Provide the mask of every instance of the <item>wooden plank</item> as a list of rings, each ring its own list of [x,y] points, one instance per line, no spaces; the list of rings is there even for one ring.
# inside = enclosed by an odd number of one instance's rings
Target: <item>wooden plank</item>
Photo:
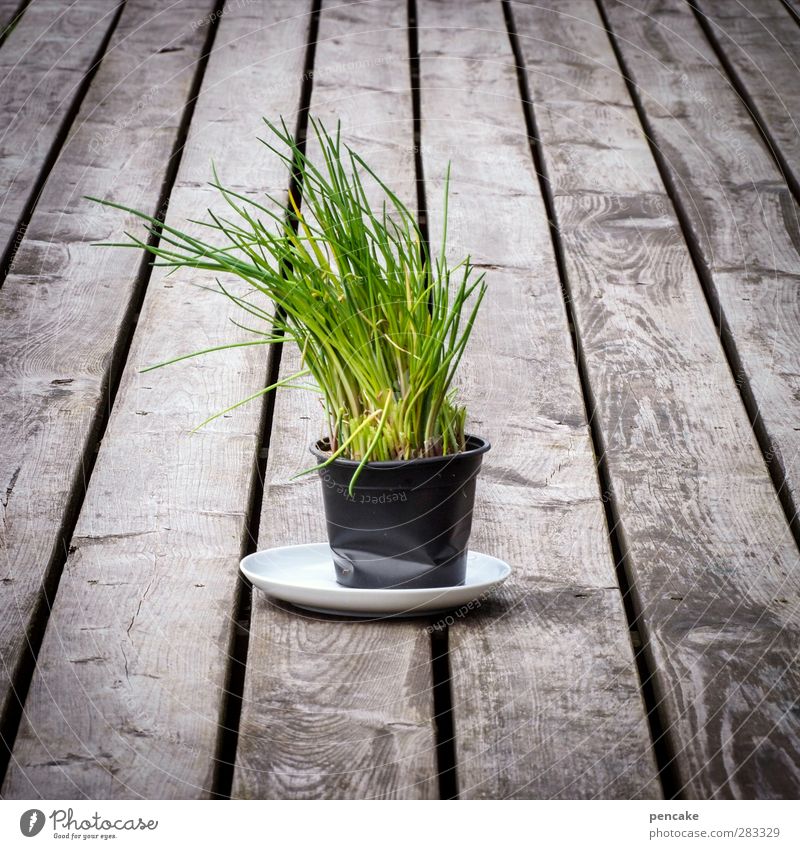
[[[233,795],[248,798],[429,798],[437,796],[429,634],[419,622],[371,622],[336,620],[283,607],[254,592],[250,642]],[[343,135],[381,175],[389,175],[393,187],[413,210],[416,204],[412,113],[405,6],[389,0],[341,6],[329,1],[322,9],[315,61],[311,112],[332,128],[340,118]],[[277,392],[259,538],[259,548],[326,540],[320,485],[317,475],[290,481],[291,476],[312,464],[308,446],[319,438],[322,416],[317,399],[302,392]],[[296,370],[300,356],[285,345],[281,365],[284,376]]]
[[[655,684],[674,751],[678,791],[690,797],[795,797],[800,786],[799,716],[793,709],[799,679],[796,656],[800,632],[798,554],[722,350],[677,220],[665,191],[594,3],[584,0],[551,1],[514,7],[555,207],[576,322],[603,440],[622,547],[627,557],[643,633],[655,666]],[[627,6],[606,4],[617,27],[642,19]],[[624,43],[626,53],[638,53],[637,66],[657,63],[642,50],[643,38]],[[680,39],[672,34],[659,40],[664,53]]]
[[[40,175],[50,156],[56,153],[55,146],[78,101],[84,77],[101,58],[104,41],[116,20],[119,3],[109,3],[104,0],[86,0],[66,6],[61,0],[39,0],[30,6],[19,23],[10,34],[0,53],[0,86],[4,94],[0,110],[0,184],[3,188],[0,200],[0,260],[4,266],[0,271],[0,283],[7,270],[6,265],[18,242],[18,229],[27,209],[34,201]]]
[[[4,43],[3,42],[20,20],[24,11],[22,0],[0,0],[0,44]]]
[[[794,16],[798,23],[800,23],[800,0],[783,0],[785,6],[792,14]]]
[[[766,455],[798,535],[800,497],[800,338],[797,333],[800,303],[800,211],[745,106],[734,91],[692,11],[678,0],[662,3],[635,3],[626,13],[614,4],[607,8],[620,37],[620,48],[638,87],[649,130],[663,156],[721,324],[730,339],[737,381],[744,391],[761,437],[762,451]]]
[[[226,675],[238,562],[246,537],[247,509],[259,439],[260,408],[254,404],[190,437],[186,432],[206,414],[248,395],[264,384],[267,352],[261,348],[241,349],[143,376],[138,369],[173,355],[237,338],[222,297],[190,285],[212,281],[200,274],[167,275],[154,269],[114,407],[87,492],[40,655],[3,793],[14,798],[207,797],[211,793]],[[233,4],[221,19],[171,200],[167,222],[182,224],[211,204],[219,212],[224,204],[207,184],[213,155],[227,184],[252,193],[287,191],[286,173],[271,157],[258,154],[262,115],[293,121],[299,105],[309,12],[285,0],[268,4]],[[105,251],[107,263],[122,262],[121,255]],[[119,219],[104,235],[116,234],[123,221]],[[176,29],[167,25],[167,40]]]
[[[170,157],[179,138],[181,119],[206,37],[205,31],[181,26],[214,8],[211,0],[185,0],[158,16],[158,0],[138,0],[129,4],[110,43],[110,51],[89,90],[37,206],[0,297],[0,372],[4,387],[4,402],[0,411],[0,484],[3,512],[0,542],[4,555],[0,575],[0,727],[5,729],[16,698],[12,689],[28,656],[28,641],[46,610],[41,608],[43,587],[48,586],[68,543],[63,537],[72,505],[84,490],[84,465],[96,445],[98,423],[107,403],[111,368],[122,356],[132,304],[137,302],[142,256],[134,252],[101,251],[90,243],[136,227],[134,217],[87,204],[84,193],[157,211]],[[133,76],[142,100],[131,100],[130,82]]]
[[[455,19],[446,3],[418,2],[421,77],[422,149],[432,240],[442,228],[442,179],[449,159],[453,163],[450,231],[454,258],[467,252],[487,270],[488,293],[462,368],[465,395],[470,403],[472,427],[492,441],[480,484],[473,548],[505,558],[516,569],[509,586],[464,618],[454,617],[449,633],[459,792],[466,798],[610,798],[659,797],[660,789],[623,606],[615,574],[586,417],[547,219],[531,157],[512,53],[500,5],[470,0],[461,4]]]
[[[704,16],[711,36],[726,59],[726,68],[744,93],[761,129],[766,135],[796,198],[800,198],[800,63],[800,28],[781,0],[761,0],[747,8],[717,0],[699,0],[695,5]]]
[[[12,21],[16,18],[21,6],[21,0],[0,0],[0,27],[4,28]]]

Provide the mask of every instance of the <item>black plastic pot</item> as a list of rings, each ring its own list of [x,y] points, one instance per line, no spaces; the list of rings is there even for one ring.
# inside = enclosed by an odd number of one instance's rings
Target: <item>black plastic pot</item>
[[[319,472],[322,483],[329,541],[332,549],[337,582],[348,587],[365,588],[425,588],[463,585],[465,577],[468,543],[471,531],[476,479],[480,469],[483,455],[490,447],[489,442],[475,436],[467,436],[467,451],[447,456],[413,460],[372,462],[363,467],[351,496],[347,490],[358,462],[338,458]],[[320,463],[328,457],[322,442],[310,447]]]

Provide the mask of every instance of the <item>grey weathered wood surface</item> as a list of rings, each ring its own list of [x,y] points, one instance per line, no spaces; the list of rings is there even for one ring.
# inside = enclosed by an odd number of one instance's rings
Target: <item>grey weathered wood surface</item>
[[[236,564],[245,542],[247,510],[258,448],[260,408],[254,404],[189,436],[204,411],[228,405],[263,386],[267,358],[265,348],[239,349],[142,376],[138,369],[173,355],[237,338],[222,297],[190,285],[209,281],[201,273],[168,277],[154,269],[116,401],[87,492],[41,652],[3,793],[12,797],[208,797],[212,787],[237,582]],[[167,221],[180,225],[209,205],[220,208],[219,197],[206,185],[213,155],[225,183],[251,193],[286,191],[285,171],[257,143],[262,114],[292,121],[299,104],[309,18],[307,8],[286,0],[267,4],[233,4],[222,17],[170,203]]]
[[[663,156],[715,303],[735,350],[737,377],[757,412],[758,426],[764,430],[762,446],[781,483],[789,514],[796,518],[800,499],[800,333],[800,211],[744,104],[733,90],[691,10],[679,1],[607,5],[625,62],[638,87],[651,134]]]
[[[4,95],[0,107],[0,192],[0,259],[14,250],[19,225],[26,209],[33,200],[39,177],[76,99],[85,75],[99,58],[104,40],[115,21],[118,4],[101,0],[84,0],[66,7],[60,0],[39,0],[29,7],[19,23],[9,35],[0,52],[0,87]],[[0,284],[7,271],[5,267],[0,270]]]
[[[758,124],[765,133],[796,198],[800,198],[800,27],[780,0],[760,0],[745,7],[737,3],[733,4],[718,0],[696,0],[695,6],[706,16],[712,37],[727,60],[728,68],[748,98]]]
[[[100,196],[156,212],[187,100],[206,36],[203,31],[184,28],[180,25],[213,9],[211,0],[185,0],[154,18],[161,5],[157,0],[131,0],[121,18],[100,71],[96,75],[41,196],[0,297],[0,373],[4,389],[0,418],[0,487],[2,494],[0,593],[0,716],[5,724],[13,697],[12,687],[28,654],[28,640],[38,617],[44,615],[42,591],[70,540],[62,538],[73,502],[83,494],[85,470],[95,446],[97,425],[108,403],[110,372],[122,356],[143,259],[136,251],[114,252],[90,245],[136,227],[134,217],[87,203],[82,194]],[[141,106],[129,96],[132,80],[142,94]]]
[[[796,20],[800,23],[800,0],[783,0],[786,7],[796,16]]]
[[[446,4],[418,2],[423,156],[432,242],[442,233],[442,180],[449,159],[452,163],[450,239],[455,260],[467,252],[487,271],[488,293],[462,366],[465,396],[470,404],[473,428],[493,441],[481,475],[472,548],[505,558],[516,570],[509,586],[462,619],[456,617],[450,629],[453,703],[459,788],[462,798],[657,797],[661,794],[624,611],[613,563],[588,428],[547,219],[531,157],[513,57],[500,5],[471,0],[459,4],[457,18]]]
[[[21,17],[20,12],[21,3],[20,0],[3,0],[0,3],[0,44],[8,33],[6,29],[18,23]]]
[[[800,635],[798,554],[725,359],[686,246],[594,5],[586,0],[551,3],[514,5],[560,231],[571,295],[619,517],[619,534],[628,558],[645,637],[656,666],[655,682],[673,744],[679,789],[690,797],[795,797],[800,786],[799,718],[792,708],[799,681],[796,658]],[[608,3],[614,23],[622,29],[638,18],[628,7]],[[662,49],[678,39],[662,37]]]
[[[288,610],[254,589],[250,639],[233,796],[253,798],[437,798],[437,787],[430,639],[425,622],[335,621],[318,614]],[[332,128],[340,118],[344,140],[354,146],[381,175],[390,175],[393,187],[413,210],[416,204],[413,126],[405,7],[389,0],[343,6],[330,1],[322,6],[314,68],[311,113]],[[326,540],[318,475],[289,480],[314,462],[307,447],[321,436],[322,412],[317,399],[305,392],[277,391],[266,473],[259,548]],[[293,346],[285,345],[280,370],[286,377],[299,367],[299,355]]]
[[[800,643],[799,558],[736,386],[759,408],[762,446],[798,492],[798,209],[726,72],[732,68],[791,180],[797,164],[796,22],[773,0],[752,4],[697,2],[737,43],[716,31],[723,69],[690,8],[680,2],[602,0],[683,217],[679,223],[593,1],[511,3],[526,63],[588,392],[610,485],[600,493],[551,238],[532,162],[501,3],[420,0],[422,147],[432,239],[440,233],[442,173],[452,159],[451,247],[487,268],[490,291],[461,375],[474,427],[494,440],[481,477],[473,547],[506,557],[517,571],[505,590],[452,618],[450,656],[459,784],[462,797],[657,796],[660,792],[601,505],[611,501],[675,763],[666,788],[691,797],[797,797],[800,785],[797,647]],[[3,797],[207,797],[214,789],[220,729],[239,584],[235,568],[246,541],[264,407],[256,403],[190,437],[187,432],[200,418],[264,385],[268,351],[251,347],[141,376],[141,365],[238,336],[223,300],[190,285],[204,275],[152,273],[130,353],[126,346],[147,271],[139,253],[89,248],[134,223],[79,199],[90,192],[155,211],[215,2],[130,0],[73,122],[80,86],[114,20],[117,3],[34,1],[0,49],[3,205],[0,211],[0,252],[5,251],[68,121],[73,123],[0,295],[0,492],[4,520],[0,532],[0,719],[6,720],[34,624],[45,622],[42,586],[70,549],[2,792]],[[291,610],[255,594],[233,796],[434,798],[438,793],[429,622],[350,622]],[[224,8],[168,215],[176,225],[218,201],[205,184],[214,156],[225,181],[247,192],[286,194],[287,174],[254,142],[262,114],[294,123],[300,101],[312,2],[230,3]],[[414,164],[405,4],[325,2],[313,79],[313,111],[343,131],[414,204]],[[288,478],[308,464],[321,417],[314,398],[284,391],[276,396],[259,546],[324,539],[318,480]],[[73,539],[63,538],[80,503],[113,372],[125,368]],[[685,240],[688,235],[739,373],[732,376]],[[20,4],[0,0],[0,24]],[[298,360],[287,347],[282,371]]]

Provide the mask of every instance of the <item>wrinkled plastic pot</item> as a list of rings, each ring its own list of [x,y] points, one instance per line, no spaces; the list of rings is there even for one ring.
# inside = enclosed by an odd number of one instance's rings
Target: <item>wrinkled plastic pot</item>
[[[328,533],[338,583],[352,588],[424,588],[456,586],[464,583],[469,539],[471,531],[476,482],[484,454],[491,447],[487,440],[468,435],[466,451],[442,457],[368,463],[361,472],[351,496],[347,490],[358,462],[338,458],[320,471]],[[320,463],[328,457],[321,442],[310,447]]]

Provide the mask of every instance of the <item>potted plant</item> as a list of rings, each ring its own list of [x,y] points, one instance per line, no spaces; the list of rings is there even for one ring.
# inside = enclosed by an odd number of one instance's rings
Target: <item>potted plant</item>
[[[302,189],[302,207],[293,190],[286,205],[270,197],[271,209],[222,185],[215,169],[213,183],[231,210],[227,216],[211,215],[203,225],[216,233],[217,245],[172,227],[144,213],[100,200],[143,218],[155,244],[133,236],[123,246],[149,251],[160,265],[200,269],[240,277],[264,303],[235,294],[219,279],[219,291],[246,312],[259,338],[184,355],[152,367],[157,368],[196,355],[243,345],[295,342],[301,353],[302,369],[234,406],[308,377],[321,394],[327,419],[327,434],[310,447],[318,462],[305,472],[318,471],[322,481],[328,532],[338,583],[363,588],[456,586],[464,582],[476,480],[488,441],[465,432],[466,412],[452,385],[486,287],[468,258],[451,268],[445,255],[449,168],[445,186],[445,225],[439,255],[433,258],[413,214],[357,153],[312,119],[319,157],[315,165],[286,129],[265,121],[273,136],[263,142],[275,156],[279,156]]]

